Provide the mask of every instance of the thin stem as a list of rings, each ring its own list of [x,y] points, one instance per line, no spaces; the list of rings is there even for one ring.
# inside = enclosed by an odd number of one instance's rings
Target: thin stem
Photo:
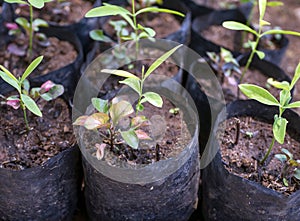
[[[135,6],[135,0],[132,0],[132,13],[134,25],[135,39],[135,55],[137,60],[138,51],[139,47],[138,38],[138,34],[137,23]]]
[[[29,5],[30,11],[30,20],[29,24],[30,22],[29,27],[29,52],[28,50],[29,54],[29,58],[31,59],[32,57],[32,53],[33,39],[33,6],[31,5]]]
[[[270,154],[272,150],[275,143],[275,138],[273,135],[272,141],[265,156],[264,157],[260,162],[260,163],[262,166]]]
[[[27,131],[29,131],[30,130],[28,121],[27,117],[26,108],[23,102],[21,100],[20,103],[22,110],[23,108],[24,121],[26,125]]]

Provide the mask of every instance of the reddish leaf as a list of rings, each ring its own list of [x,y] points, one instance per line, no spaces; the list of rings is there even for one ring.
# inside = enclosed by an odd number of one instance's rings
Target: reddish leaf
[[[47,81],[41,85],[41,92],[39,93],[43,93],[47,92],[55,86],[55,82],[54,84],[51,80],[49,80]]]
[[[107,123],[109,119],[109,117],[108,115],[104,113],[99,112],[94,114],[93,114],[87,118],[84,125],[86,129],[91,130],[103,127],[106,127],[108,125]]]
[[[13,98],[11,97],[7,99],[6,104],[14,108],[14,109],[18,109],[20,106],[20,99],[18,98]]]
[[[85,122],[88,117],[89,116],[81,116],[77,118],[73,124],[74,125],[84,126]]]
[[[103,159],[104,155],[104,151],[106,146],[108,145],[104,143],[101,144],[101,145],[97,143],[96,145],[95,145],[97,149],[96,154],[96,158],[99,160]]]
[[[140,129],[136,130],[135,129],[136,136],[137,134],[138,139],[145,140],[151,140],[151,137],[144,131]]]

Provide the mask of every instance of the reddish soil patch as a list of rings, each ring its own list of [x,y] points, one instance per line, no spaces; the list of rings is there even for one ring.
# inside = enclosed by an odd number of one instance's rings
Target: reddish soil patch
[[[73,135],[72,125],[68,108],[65,102],[61,99],[57,99],[51,102],[47,102],[40,100],[38,104],[44,116],[41,118],[34,116],[28,110],[28,118],[30,129],[30,131],[26,131],[22,110],[13,110],[11,106],[1,105],[0,126],[0,143],[0,167],[16,170],[20,170],[37,166],[43,165],[47,160],[75,144],[75,139]]]
[[[299,150],[300,144],[293,139],[288,135],[286,136],[284,144],[281,145],[275,142],[272,152],[265,164],[262,167],[259,162],[264,156],[272,140],[272,125],[258,121],[249,117],[241,117],[239,118],[232,118],[224,122],[220,126],[225,129],[224,135],[219,134],[219,136],[222,158],[225,164],[225,168],[230,172],[247,179],[257,182],[266,187],[288,195],[300,189],[300,181],[295,178],[290,174],[286,177],[290,183],[288,187],[284,185],[281,175],[281,171],[283,170],[283,164],[278,159],[273,156],[276,154],[281,154],[281,148],[287,149],[294,155],[294,159],[300,159],[300,154]],[[238,144],[234,144],[237,136],[237,122],[240,122],[240,126]]]

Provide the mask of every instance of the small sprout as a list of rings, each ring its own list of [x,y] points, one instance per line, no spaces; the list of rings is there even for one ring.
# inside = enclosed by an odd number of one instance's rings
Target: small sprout
[[[172,107],[169,111],[169,113],[174,114],[172,115],[177,115],[179,112],[181,110],[177,107],[173,108]]]
[[[254,134],[253,132],[248,131],[247,130],[245,134],[250,138],[252,138]]]

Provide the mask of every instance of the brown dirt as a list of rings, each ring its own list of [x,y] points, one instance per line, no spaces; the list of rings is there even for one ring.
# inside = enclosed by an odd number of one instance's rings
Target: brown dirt
[[[73,45],[66,41],[61,41],[54,37],[47,38],[50,42],[50,46],[46,47],[41,46],[34,42],[33,49],[33,58],[43,55],[44,56],[43,60],[36,70],[31,76],[42,75],[58,69],[63,67],[75,61],[78,54]],[[7,50],[0,50],[0,63],[13,73],[16,76],[21,76],[24,71],[28,66],[30,64],[29,59],[24,56],[17,56],[8,52]],[[13,43],[21,47],[23,46],[27,47],[27,43],[28,41],[26,37],[22,36],[16,39]]]
[[[272,125],[258,121],[249,117],[241,117],[237,118],[232,118],[224,122],[221,127],[226,129],[224,135],[219,135],[220,144],[222,156],[226,169],[230,172],[242,177],[259,183],[266,187],[288,195],[300,189],[300,184],[299,180],[292,178],[291,174],[287,177],[290,183],[288,187],[284,186],[282,181],[281,172],[283,168],[283,164],[278,159],[273,156],[276,154],[281,154],[281,148],[287,149],[294,155],[294,159],[300,159],[299,142],[297,142],[288,135],[286,136],[284,144],[281,145],[276,142],[274,146],[271,154],[266,162],[266,165],[260,166],[259,162],[263,157],[267,150],[272,140]],[[240,128],[238,144],[234,145],[237,135],[237,122],[240,121]]]
[[[93,6],[92,2],[91,1],[79,0],[72,0],[68,1],[60,0],[54,0],[54,1],[46,3],[44,8],[40,9],[34,9],[34,17],[36,18],[40,18],[46,21],[58,23],[60,25],[66,25],[71,24],[77,22],[79,22],[84,16]],[[18,8],[16,11],[17,14],[25,17],[29,17],[29,11],[27,7],[21,7],[23,8]]]
[[[150,126],[143,126],[141,129],[147,132],[152,139],[150,142],[140,143],[141,145],[136,151],[127,145],[121,144],[116,144],[113,150],[107,146],[104,152],[105,152],[104,160],[110,164],[116,166],[124,165],[120,162],[127,162],[126,167],[130,165],[134,167],[138,164],[148,164],[160,160],[164,160],[178,155],[187,145],[191,141],[191,136],[184,121],[182,119],[182,113],[180,110],[178,114],[173,114],[169,113],[170,109],[176,107],[163,96],[164,103],[162,108],[157,108],[148,103],[145,103],[145,108],[142,113],[150,122]],[[86,140],[91,148],[92,155],[96,155],[97,148],[95,147],[96,143],[102,142],[99,140],[90,141],[92,140],[86,132]],[[162,125],[156,125],[165,120],[166,128]],[[134,116],[133,114],[129,116],[128,121]],[[106,132],[101,130],[103,134]]]
[[[51,102],[47,102],[40,100],[38,104],[42,111],[44,117],[40,118],[28,112],[28,119],[30,128],[31,128],[29,132],[26,131],[22,110],[14,110],[10,107],[6,105],[1,105],[0,126],[0,167],[16,170],[20,170],[37,166],[42,165],[50,158],[56,155],[62,151],[74,145],[75,141],[73,134],[71,119],[67,104],[61,99],[57,99]]]

